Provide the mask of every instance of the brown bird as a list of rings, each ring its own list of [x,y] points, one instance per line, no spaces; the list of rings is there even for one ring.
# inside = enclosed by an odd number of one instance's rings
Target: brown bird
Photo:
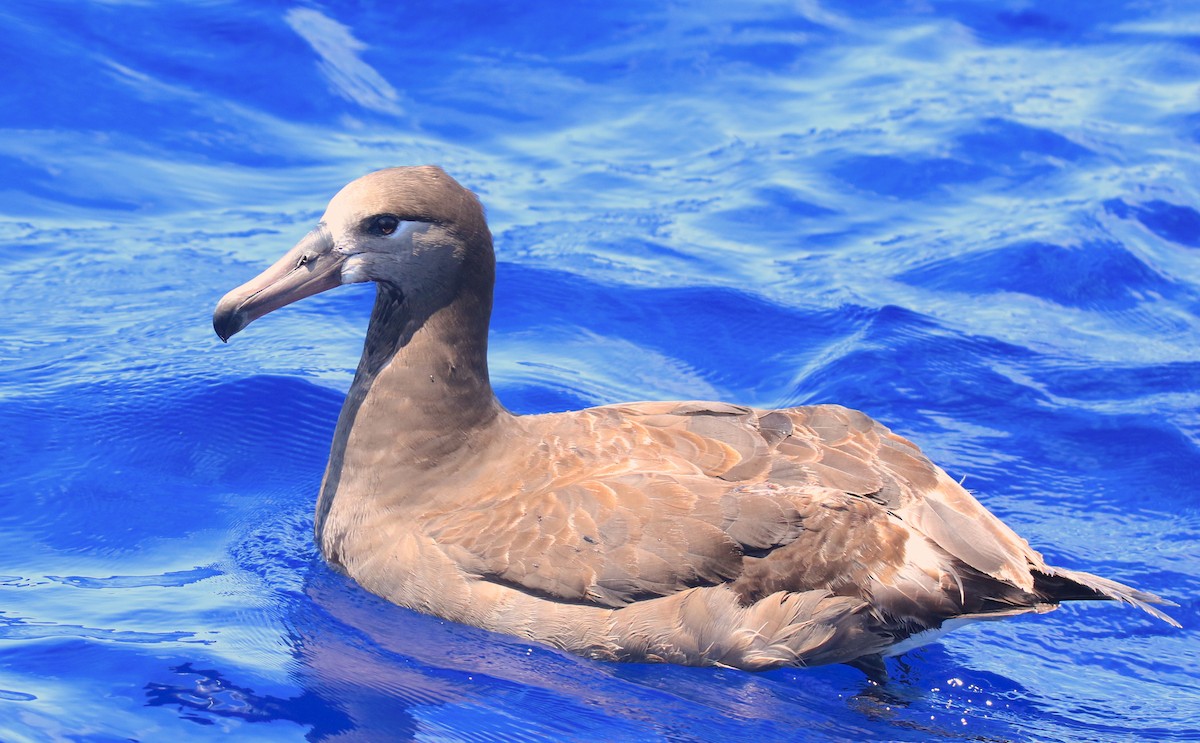
[[[492,240],[479,200],[436,166],[379,170],[350,183],[334,196],[318,226],[264,273],[223,297],[212,321],[223,341],[269,311],[341,284],[374,281],[378,291],[357,372],[340,415],[316,509],[315,538],[325,559],[369,590],[401,606],[601,659],[728,666],[751,670],[848,662],[878,679],[887,677],[883,657],[899,654],[960,623],[1051,610],[1062,601],[1106,599],[1130,603],[1178,627],[1176,622],[1150,605],[1171,602],[1105,578],[1046,565],[1043,558],[911,443],[860,412],[831,404],[770,411],[717,402],[640,402],[543,415],[514,416],[497,401],[489,381],[487,343],[495,270]]]

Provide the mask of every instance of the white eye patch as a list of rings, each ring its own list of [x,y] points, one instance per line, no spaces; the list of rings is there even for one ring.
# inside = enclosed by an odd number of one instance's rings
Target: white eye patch
[[[406,238],[411,240],[411,236],[414,231],[423,224],[419,222],[405,221],[400,221],[393,232],[384,236],[384,239],[391,241],[401,240]]]
[[[367,234],[340,241],[334,250],[345,256],[340,273],[343,284],[383,280],[394,280],[397,267],[410,261],[414,248],[412,236],[429,228],[429,223],[413,221],[400,221],[390,234]]]

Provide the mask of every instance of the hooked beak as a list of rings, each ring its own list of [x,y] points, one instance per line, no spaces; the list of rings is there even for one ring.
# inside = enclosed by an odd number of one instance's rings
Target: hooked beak
[[[334,250],[333,240],[325,224],[320,224],[272,266],[255,278],[225,295],[218,304],[213,315],[213,328],[222,341],[226,341],[254,320],[278,308],[342,284],[341,269],[345,256]]]

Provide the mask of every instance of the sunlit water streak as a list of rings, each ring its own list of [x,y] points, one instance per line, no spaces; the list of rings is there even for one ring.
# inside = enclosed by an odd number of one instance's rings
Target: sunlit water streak
[[[1191,4],[854,3],[498,6],[360,7],[234,0],[179,4],[65,1],[1,6],[0,269],[0,450],[5,466],[0,532],[0,740],[212,739],[635,740],[1193,740],[1200,737],[1196,578],[1200,565],[1200,198],[1197,168],[1200,9]],[[342,394],[350,382],[372,296],[369,287],[344,288],[270,316],[226,348],[213,337],[208,320],[217,297],[261,269],[308,230],[327,198],[348,179],[384,165],[438,162],[484,198],[501,260],[490,359],[503,403],[529,413],[632,399],[718,398],[765,406],[834,401],[862,409],[915,440],[1056,563],[1092,569],[1174,598],[1183,632],[1117,607],[1081,607],[958,633],[894,663],[895,684],[876,689],[847,667],[765,673],[594,663],[389,606],[326,569],[311,544],[311,511]]]

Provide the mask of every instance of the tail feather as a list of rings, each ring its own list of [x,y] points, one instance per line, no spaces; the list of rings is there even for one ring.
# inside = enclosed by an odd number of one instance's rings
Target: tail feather
[[[1174,606],[1179,605],[1151,593],[1142,591],[1112,580],[1084,572],[1048,566],[1035,573],[1035,591],[1053,601],[1090,600],[1115,600],[1132,605],[1177,628],[1181,628],[1179,622],[1151,605]]]

